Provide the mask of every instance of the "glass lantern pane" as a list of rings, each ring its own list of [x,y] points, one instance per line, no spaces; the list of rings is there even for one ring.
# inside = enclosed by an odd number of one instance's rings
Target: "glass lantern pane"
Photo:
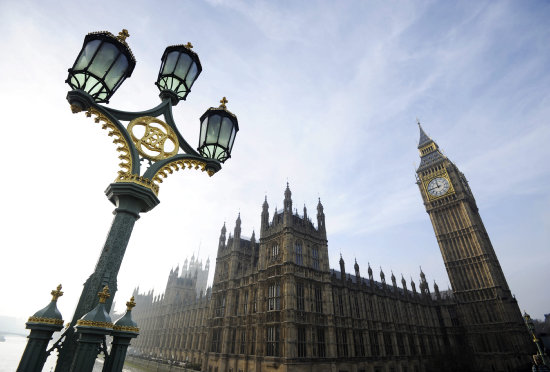
[[[233,145],[236,135],[236,131],[233,129],[231,136],[231,138],[228,148],[228,153],[231,153]]]
[[[221,120],[221,116],[219,115],[214,115],[209,118],[209,121],[207,133],[206,143],[211,144],[216,144],[218,140],[218,136],[220,129]]]
[[[86,68],[90,62],[94,55],[98,47],[101,42],[101,40],[94,40],[88,43],[87,43],[77,61],[75,64],[74,70],[81,70]]]
[[[212,145],[206,146],[205,151],[206,149],[206,151],[205,155],[210,158],[214,158],[213,157],[215,150],[215,146]]]
[[[197,65],[197,64],[193,62],[193,63],[186,78],[185,79],[185,83],[188,88],[189,88],[193,85],[195,78],[196,80],[198,70]]]
[[[184,79],[186,75],[190,65],[192,61],[190,56],[186,54],[181,53],[174,74],[182,79]]]
[[[110,69],[105,78],[105,83],[108,88],[112,90],[123,76],[127,70],[128,65],[128,61],[125,55],[121,54],[120,55],[117,60],[111,69]]]
[[[217,143],[227,149],[228,145],[230,138],[233,126],[233,124],[229,118],[225,117],[224,117],[222,121],[222,127],[221,125],[220,135]]]
[[[200,131],[199,147],[203,145],[205,140],[207,128],[208,121],[208,117],[207,117],[202,121]]]
[[[107,43],[103,43],[100,49],[96,55],[91,65],[88,70],[89,71],[100,78],[102,78],[118,56],[119,51],[113,44]]]
[[[173,73],[174,69],[179,53],[178,51],[175,51],[171,52],[167,55],[165,63],[162,74],[169,74]]]

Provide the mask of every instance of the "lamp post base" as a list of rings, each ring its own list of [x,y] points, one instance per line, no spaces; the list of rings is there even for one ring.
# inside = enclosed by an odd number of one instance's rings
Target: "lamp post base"
[[[115,216],[93,274],[89,277],[86,281],[71,323],[65,334],[65,338],[59,351],[55,372],[69,372],[76,349],[77,343],[73,327],[82,316],[92,310],[98,303],[97,293],[101,291],[106,284],[109,288],[111,295],[105,305],[108,312],[113,302],[117,288],[117,276],[135,223],[139,217],[139,213],[144,213],[154,208],[160,202],[152,190],[140,185],[129,182],[111,183],[105,192],[108,198],[116,207],[113,213]]]

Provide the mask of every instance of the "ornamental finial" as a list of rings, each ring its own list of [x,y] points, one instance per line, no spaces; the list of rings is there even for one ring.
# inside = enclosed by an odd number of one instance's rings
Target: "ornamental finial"
[[[188,42],[185,46],[186,48],[191,49],[193,48],[193,44],[192,46],[191,42]]]
[[[103,304],[104,304],[109,297],[110,297],[109,290],[108,286],[106,284],[105,286],[101,292],[98,292],[99,302]]]
[[[228,103],[228,99],[227,101],[226,97],[223,97],[220,101],[221,105],[218,107],[225,109],[226,109],[226,103]]]
[[[56,300],[63,295],[63,294],[62,290],[61,292],[62,286],[63,285],[59,284],[56,290],[52,290],[51,293],[52,297],[52,301],[54,302],[58,301]]]
[[[123,29],[122,31],[118,33],[117,39],[123,42],[125,42],[125,39],[130,36],[127,29]]]
[[[134,300],[134,296],[132,296],[129,302],[126,303],[127,309],[127,311],[131,311],[136,305],[135,301]]]

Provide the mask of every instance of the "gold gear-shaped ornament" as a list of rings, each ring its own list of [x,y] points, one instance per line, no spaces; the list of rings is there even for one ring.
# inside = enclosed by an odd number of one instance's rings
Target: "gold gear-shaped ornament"
[[[145,116],[134,119],[130,122],[127,128],[132,140],[141,156],[154,161],[162,160],[173,156],[177,154],[179,147],[177,136],[170,126],[155,117]],[[144,134],[138,139],[134,133],[134,129],[139,126],[144,126]],[[171,141],[174,147],[170,152],[165,151],[166,141]]]

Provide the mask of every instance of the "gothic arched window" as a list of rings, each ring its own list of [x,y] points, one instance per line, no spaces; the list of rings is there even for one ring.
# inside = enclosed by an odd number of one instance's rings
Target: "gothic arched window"
[[[318,270],[320,269],[319,258],[319,248],[316,246],[315,245],[312,249],[312,265],[314,269]]]
[[[302,247],[302,243],[297,241],[295,244],[295,250],[296,264],[299,265],[303,265],[303,258]]]
[[[274,260],[278,258],[279,252],[279,245],[276,243],[275,243],[271,246],[271,250],[270,255],[271,260]]]

